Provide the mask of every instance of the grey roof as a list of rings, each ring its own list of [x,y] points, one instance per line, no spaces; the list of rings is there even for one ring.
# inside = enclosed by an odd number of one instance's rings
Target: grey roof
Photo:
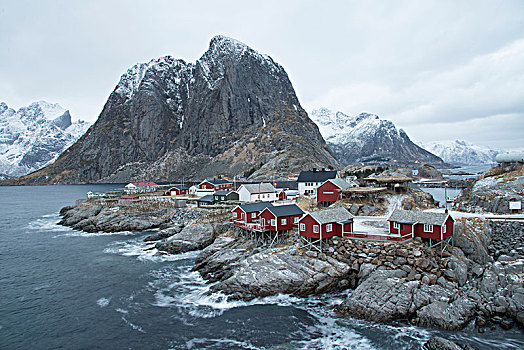
[[[230,190],[218,190],[220,191],[216,191],[213,195],[218,196],[226,196],[231,192],[233,191]]]
[[[331,182],[334,184],[338,187],[342,189],[353,187],[351,185],[344,180],[339,178],[336,178],[332,179],[326,180]]]
[[[437,225],[442,226],[449,214],[445,213],[426,212],[395,209],[392,213],[388,219],[388,221],[404,222],[409,223],[416,223]]]
[[[337,206],[337,207],[316,212],[311,212],[310,214],[315,220],[321,224],[346,221],[347,220],[353,218],[353,215],[342,206]]]
[[[196,200],[199,202],[213,202],[214,200],[213,195],[207,195],[202,197]]]
[[[249,193],[253,194],[264,193],[276,193],[276,189],[275,188],[272,184],[268,183],[261,183],[259,184],[245,184],[241,186],[243,186],[247,189]]]
[[[295,204],[289,204],[291,205],[286,205],[269,207],[268,210],[269,210],[277,217],[300,215],[304,214],[304,211],[301,209]]]
[[[247,213],[263,211],[262,210],[268,207],[273,207],[273,204],[269,202],[255,202],[257,203],[244,204],[239,206],[243,211]]]
[[[207,179],[201,182],[205,182],[206,181],[214,185],[223,184],[233,183],[231,181],[223,179]]]
[[[324,171],[318,170],[320,171],[302,171],[299,175],[297,182],[323,182],[329,179],[333,179],[336,178],[337,172],[338,171]]]

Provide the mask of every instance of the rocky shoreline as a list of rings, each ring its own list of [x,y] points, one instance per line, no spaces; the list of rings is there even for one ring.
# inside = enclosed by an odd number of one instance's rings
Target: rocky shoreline
[[[200,216],[188,209],[165,210],[139,214],[117,213],[95,206],[84,205],[81,209],[77,207],[66,207],[60,212],[63,216],[61,224],[84,230],[143,230],[151,228],[163,228],[150,237],[146,241],[158,241],[155,246],[158,250],[173,254],[194,250],[201,250],[195,261],[194,270],[212,285],[210,292],[221,292],[233,299],[248,300],[282,293],[305,297],[309,295],[353,290],[335,310],[342,318],[347,316],[382,323],[400,323],[447,330],[458,330],[473,322],[479,332],[497,325],[504,329],[524,326],[524,256],[521,251],[524,223],[500,224],[489,225],[478,219],[459,220],[456,224],[455,247],[448,247],[443,253],[418,239],[403,243],[374,242],[334,238],[327,243],[322,253],[301,249],[298,235],[291,233],[275,246],[268,247],[231,228],[224,215]]]
[[[165,209],[138,211],[126,210],[125,208],[111,207],[104,206],[96,203],[83,203],[79,205],[63,207],[60,211],[62,218],[58,224],[71,227],[76,230],[88,232],[111,232],[134,231],[142,231],[157,228],[164,229],[172,227],[183,226],[188,222],[200,216],[200,212],[189,209]]]

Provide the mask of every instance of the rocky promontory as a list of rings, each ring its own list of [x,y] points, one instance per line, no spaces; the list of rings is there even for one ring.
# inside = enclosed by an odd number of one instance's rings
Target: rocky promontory
[[[521,284],[524,271],[524,261],[520,255],[500,256],[496,262],[489,253],[492,241],[488,226],[482,222],[471,222],[457,223],[456,242],[458,246],[449,247],[442,252],[438,249],[430,249],[427,244],[417,239],[401,244],[396,243],[360,241],[341,238],[332,238],[322,252],[302,249],[296,236],[291,235],[286,237],[284,242],[272,247],[261,245],[241,234],[229,230],[220,236],[200,253],[196,260],[194,269],[212,284],[211,292],[222,292],[234,299],[248,300],[283,293],[299,296],[352,290],[346,300],[335,309],[342,316],[348,316],[383,323],[409,323],[424,327],[452,330],[460,330],[473,321],[480,331],[497,324],[506,329],[516,324],[523,326],[524,306],[524,289]]]
[[[131,210],[127,208],[114,207],[101,205],[100,203],[83,203],[79,205],[65,207],[60,210],[61,220],[58,224],[71,227],[76,230],[88,232],[110,232],[133,231],[141,231],[159,228],[167,228],[180,223],[184,223],[201,215],[198,211],[186,209],[171,209]]]

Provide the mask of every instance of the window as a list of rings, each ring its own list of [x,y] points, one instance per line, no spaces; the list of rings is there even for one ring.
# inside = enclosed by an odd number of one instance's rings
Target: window
[[[276,221],[277,220],[273,219],[271,221],[271,226],[276,226]]]
[[[433,232],[433,225],[429,224],[424,224],[424,232]]]
[[[327,232],[331,232],[332,230],[332,224],[327,224],[326,226],[326,230]]]
[[[447,229],[447,226],[445,225],[443,225],[443,231],[441,232],[446,233]]]
[[[400,228],[400,224],[398,222],[394,222],[393,224],[393,228],[395,229],[399,229]]]
[[[221,196],[221,199],[224,200],[225,200],[225,196]]]
[[[252,214],[251,212],[251,217],[254,218],[256,218],[256,214],[254,211]]]
[[[281,225],[286,225],[287,223],[287,219],[283,218],[282,220],[281,218]]]
[[[298,217],[294,217],[294,223],[297,224],[299,220],[299,218]]]
[[[237,212],[234,212],[234,218],[237,218]]]
[[[318,225],[314,225],[313,228],[313,232],[315,233],[319,233],[319,226]]]
[[[300,231],[305,231],[305,225],[306,224],[302,223],[300,225]]]
[[[333,192],[323,192],[323,194],[333,194]]]

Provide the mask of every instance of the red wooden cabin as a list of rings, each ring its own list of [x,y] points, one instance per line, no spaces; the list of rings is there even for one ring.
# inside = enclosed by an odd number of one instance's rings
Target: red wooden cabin
[[[212,180],[214,179],[207,179],[203,181],[198,185],[199,190],[200,189],[208,189],[216,191],[230,189],[232,189],[233,185],[230,181],[222,179]]]
[[[168,195],[172,196],[187,195],[189,192],[189,190],[187,186],[185,185],[176,185],[172,187],[165,193]]]
[[[329,238],[335,236],[344,236],[345,233],[351,233],[353,230],[353,215],[344,208],[340,206],[338,207],[321,211],[308,213],[299,220],[299,235],[305,237],[320,239]]]
[[[324,205],[328,205],[333,203],[341,199],[342,199],[342,195],[341,190],[352,186],[342,179],[338,178],[334,179],[328,179],[316,189],[317,193],[317,202]]]
[[[388,219],[389,223],[389,232],[392,234],[406,235],[411,233],[413,237],[417,237],[438,240],[442,240],[452,236],[454,233],[454,219],[447,213],[438,213],[430,212],[414,211],[395,209]]]
[[[266,231],[271,231],[275,232],[282,231],[287,231],[292,229],[298,226],[299,219],[303,216],[304,212],[295,204],[291,204],[292,205],[273,206],[265,208],[260,214],[260,221],[262,229]]]
[[[254,203],[246,204],[235,207],[232,211],[232,217],[230,221],[234,226],[249,230],[256,230],[261,231],[260,222],[260,212],[269,207],[273,207],[272,203],[268,202],[258,202]]]

